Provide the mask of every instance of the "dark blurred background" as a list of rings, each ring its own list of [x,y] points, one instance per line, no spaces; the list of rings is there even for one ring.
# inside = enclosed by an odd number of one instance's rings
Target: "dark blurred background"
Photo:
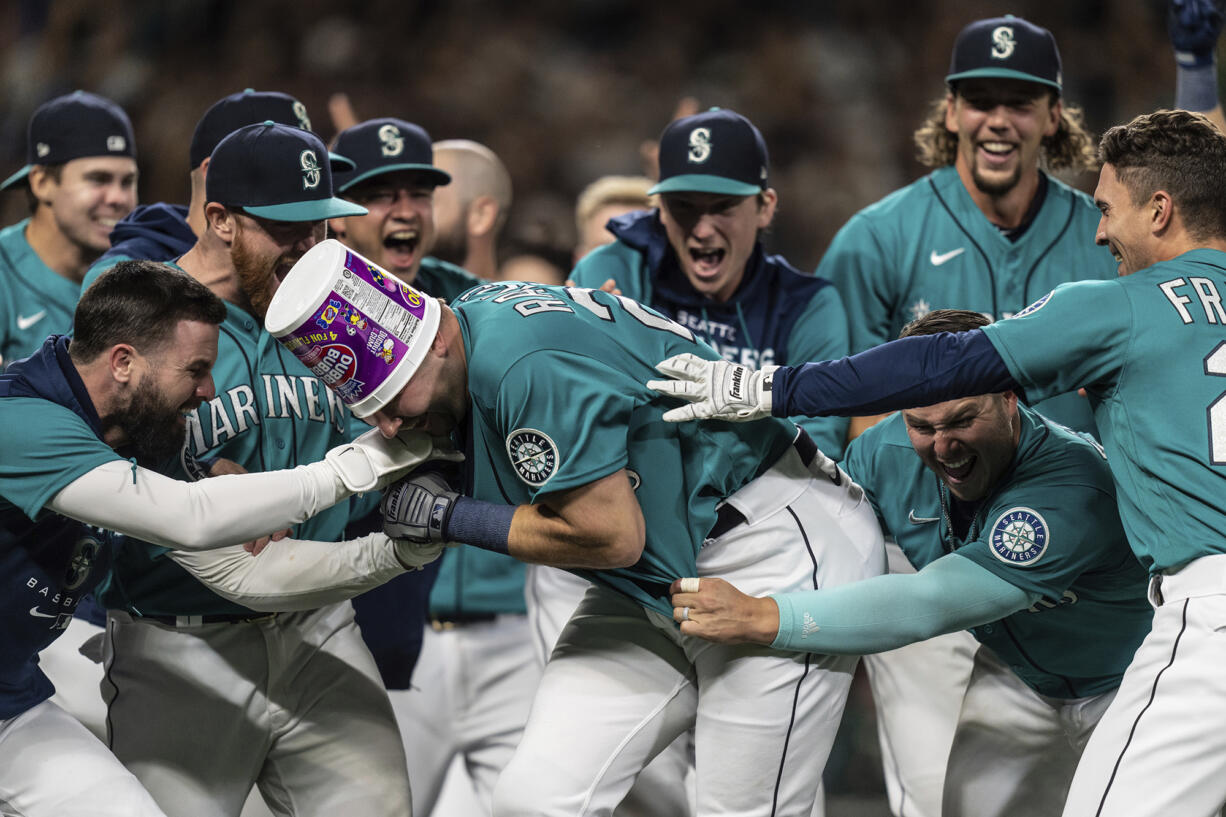
[[[640,143],[659,134],[683,96],[738,110],[759,125],[766,137],[781,205],[770,243],[801,268],[813,269],[835,230],[857,209],[920,175],[910,138],[929,101],[941,94],[953,38],[969,20],[1012,12],[1050,28],[1056,35],[1064,61],[1066,99],[1082,106],[1094,132],[1173,101],[1173,63],[1160,0],[899,1],[741,0],[539,0],[525,4],[480,0],[374,0],[357,4],[296,0],[137,0],[107,4],[91,0],[9,0],[0,39],[5,62],[0,104],[0,175],[23,165],[26,121],[34,108],[48,98],[80,87],[113,98],[129,111],[137,133],[142,201],[184,201],[187,193],[187,148],[195,121],[214,100],[245,87],[291,92],[307,104],[314,128],[327,140],[334,132],[325,103],[334,92],[348,92],[360,117],[398,116],[425,126],[434,139],[471,138],[489,145],[506,161],[515,183],[512,231],[529,230],[569,251],[573,238],[570,214],[577,191],[602,173],[641,173]],[[2,201],[4,224],[22,215],[20,196]],[[1092,178],[1071,180],[1091,189]]]

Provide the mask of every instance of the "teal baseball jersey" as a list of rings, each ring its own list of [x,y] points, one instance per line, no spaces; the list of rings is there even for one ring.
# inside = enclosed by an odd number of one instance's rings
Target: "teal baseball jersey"
[[[645,387],[658,361],[683,352],[718,360],[718,352],[696,341],[690,331],[633,300],[592,290],[499,282],[468,291],[455,305],[467,358],[470,401],[467,470],[468,494],[488,502],[530,504],[549,494],[579,487],[626,468],[646,522],[646,547],[638,563],[626,569],[576,572],[671,617],[668,587],[676,577],[696,575],[696,554],[714,523],[717,503],[772,466],[791,444],[798,430],[790,421],[665,423],[660,416],[673,403]]]
[[[32,354],[49,334],[67,332],[71,327],[76,304],[81,292],[80,285],[58,274],[47,266],[28,243],[24,233],[30,219],[25,219],[0,231],[0,367]]]
[[[1124,528],[1141,562],[1152,572],[1174,569],[1200,556],[1226,553],[1226,360],[1226,314],[1221,301],[1226,292],[1226,253],[1202,248],[1111,282],[1086,282],[1063,285],[1008,321],[985,327],[984,332],[1028,395],[1038,400],[1084,385],[1089,393],[1117,489]]]
[[[1116,276],[1117,265],[1108,249],[1094,244],[1099,213],[1091,198],[1046,175],[1046,196],[1025,233],[1015,241],[1010,240],[979,211],[954,167],[941,168],[860,211],[838,232],[817,269],[817,274],[830,279],[840,291],[848,317],[852,353],[895,339],[904,325],[936,309],[955,308],[977,311],[994,321],[1007,318],[1059,284],[1076,280],[1109,280]],[[1094,431],[1092,412],[1086,401],[1075,393],[1057,396],[1035,407],[1044,415],[1079,430]]]
[[[970,630],[1038,693],[1062,699],[1096,695],[1116,688],[1139,643],[1150,629],[1152,610],[1146,599],[1146,573],[1129,548],[1118,514],[1110,471],[1097,445],[1020,405],[1021,435],[1013,462],[990,495],[980,504],[964,539],[951,530],[947,494],[938,477],[925,467],[911,445],[902,416],[896,414],[866,431],[849,446],[844,468],[865,490],[886,534],[893,537],[918,569],[953,551],[1019,588],[1042,597],[1034,606]]]
[[[354,418],[339,398],[262,328],[258,320],[237,306],[226,303],[227,316],[220,328],[217,360],[213,373],[217,396],[188,416],[187,446],[179,469],[171,469],[170,477],[193,479],[203,477],[196,460],[217,457],[229,458],[252,472],[273,471],[323,459],[325,452],[369,428]],[[111,576],[97,594],[104,605],[147,615],[174,616],[245,613],[249,610],[217,595],[164,555],[166,548],[129,539],[113,562]],[[379,495],[372,493],[329,508],[293,529],[296,538],[326,541],[340,541],[351,513],[358,517],[373,509]]]

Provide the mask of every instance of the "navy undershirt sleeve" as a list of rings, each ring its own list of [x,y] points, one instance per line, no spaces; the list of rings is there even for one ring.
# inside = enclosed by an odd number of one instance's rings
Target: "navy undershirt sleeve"
[[[977,329],[964,332],[910,337],[887,343],[843,359],[779,368],[774,375],[772,393],[772,413],[776,416],[861,416],[932,404],[959,397],[1021,389],[985,333]]]

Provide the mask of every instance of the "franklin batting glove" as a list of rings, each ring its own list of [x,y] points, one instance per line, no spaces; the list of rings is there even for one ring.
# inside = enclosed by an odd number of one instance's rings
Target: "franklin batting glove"
[[[442,545],[449,541],[445,534],[455,502],[459,495],[438,472],[428,472],[414,475],[389,489],[383,497],[380,504],[385,533],[394,540],[403,540],[421,545]]]
[[[686,352],[658,363],[655,369],[673,379],[649,381],[646,386],[662,394],[688,401],[687,405],[667,411],[661,416],[666,422],[679,422],[698,419],[715,419],[742,422],[770,416],[772,407],[771,385],[773,373],[779,366],[770,365],[758,370],[724,360],[708,360]]]

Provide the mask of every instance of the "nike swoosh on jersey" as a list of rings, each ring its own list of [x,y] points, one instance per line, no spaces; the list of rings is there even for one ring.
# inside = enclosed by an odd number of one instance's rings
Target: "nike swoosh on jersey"
[[[26,330],[44,318],[47,313],[45,309],[30,316],[17,316],[17,325],[20,330]]]
[[[960,247],[944,253],[937,253],[934,249],[930,255],[930,262],[935,266],[940,266],[965,252],[965,247]]]
[[[29,612],[30,615],[35,617],[58,618],[58,615],[54,614],[47,614],[42,612],[36,607],[32,607]]]
[[[915,514],[914,509],[910,509],[908,517],[908,521],[912,524],[918,525],[931,523],[939,521],[939,517],[934,517],[930,518],[926,517],[917,517]]]

